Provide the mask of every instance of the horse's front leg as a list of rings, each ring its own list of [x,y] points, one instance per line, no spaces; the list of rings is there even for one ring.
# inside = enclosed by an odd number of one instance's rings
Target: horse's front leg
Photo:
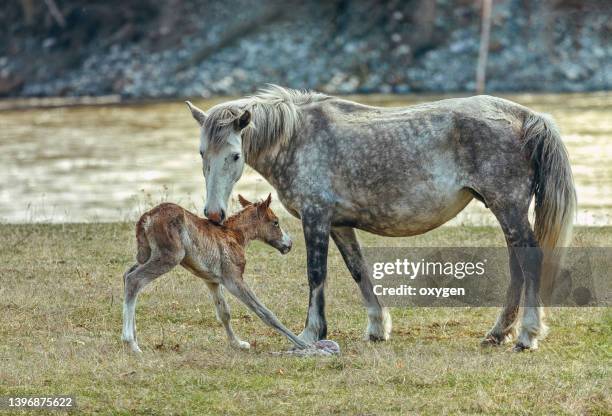
[[[366,339],[373,341],[381,341],[388,340],[390,335],[392,326],[391,317],[387,308],[383,308],[373,290],[372,284],[369,278],[367,267],[362,254],[361,249],[353,228],[345,227],[333,227],[331,230],[331,235],[343,258],[347,267],[356,283],[358,284],[367,310],[368,318],[368,325],[366,331]]]
[[[327,208],[317,207],[308,207],[302,210],[301,216],[307,252],[307,269],[309,285],[309,304],[305,327],[298,337],[308,344],[327,337],[327,325],[325,315],[324,285],[327,273],[327,262],[330,228],[330,212]]]

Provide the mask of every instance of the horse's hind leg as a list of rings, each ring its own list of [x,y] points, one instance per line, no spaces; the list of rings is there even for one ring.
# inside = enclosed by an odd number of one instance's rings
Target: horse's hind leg
[[[392,324],[390,315],[387,308],[381,307],[380,303],[373,291],[372,285],[368,275],[367,268],[358,242],[353,228],[345,227],[335,227],[331,229],[331,235],[343,258],[350,273],[360,289],[368,314],[368,324],[366,332],[367,339],[374,341],[380,341],[387,340],[390,336]]]
[[[512,280],[507,296],[506,304],[497,323],[488,335],[494,339],[501,341],[514,330],[512,323],[516,317],[518,307],[520,300],[520,292],[523,285],[518,282],[524,281],[525,290],[525,298],[521,332],[514,350],[537,349],[537,338],[546,332],[546,326],[542,323],[541,304],[539,296],[540,274],[542,255],[538,242],[528,220],[528,205],[521,206],[515,202],[501,206],[492,205],[491,209],[496,216],[505,234],[510,254],[510,265]],[[518,271],[522,272],[522,279],[518,277]]]
[[[483,346],[492,345],[499,345],[513,338],[516,334],[517,319],[523,286],[523,276],[518,257],[510,245],[508,250],[511,276],[511,281],[507,291],[504,306],[493,327],[488,333],[482,343]]]
[[[245,349],[249,349],[250,345],[248,342],[240,340],[235,334],[230,322],[231,317],[230,313],[230,309],[224,295],[222,286],[217,283],[211,283],[207,282],[207,285],[211,293],[216,310],[217,319],[223,324],[231,346],[235,348]]]

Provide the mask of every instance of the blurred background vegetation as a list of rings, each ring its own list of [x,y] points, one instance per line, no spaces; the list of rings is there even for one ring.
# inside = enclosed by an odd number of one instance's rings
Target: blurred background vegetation
[[[247,93],[268,82],[299,88],[311,88],[333,93],[388,93],[473,91],[480,36],[482,1],[478,0],[456,0],[268,1],[229,0],[221,2],[206,0],[6,0],[0,12],[0,95],[13,97],[106,95],[113,94],[133,98],[230,95]],[[608,90],[612,85],[612,47],[608,39],[612,29],[612,3],[608,0],[493,0],[486,85],[489,91],[581,91]]]

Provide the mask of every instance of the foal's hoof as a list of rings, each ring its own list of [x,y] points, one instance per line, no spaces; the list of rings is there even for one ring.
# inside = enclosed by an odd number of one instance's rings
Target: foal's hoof
[[[123,341],[124,346],[130,349],[131,351],[132,352],[136,354],[142,354],[142,351],[136,343],[132,341]]]
[[[250,349],[250,343],[245,341],[239,340],[237,342],[233,342],[232,345],[232,347],[239,349],[246,350]]]

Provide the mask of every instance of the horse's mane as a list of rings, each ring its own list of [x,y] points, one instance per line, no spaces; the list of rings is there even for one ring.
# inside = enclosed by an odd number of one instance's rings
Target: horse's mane
[[[256,157],[263,151],[278,143],[288,142],[294,135],[302,122],[300,107],[304,105],[329,99],[330,97],[324,94],[313,92],[289,89],[270,84],[267,88],[262,89],[252,96],[216,105],[208,113],[204,126],[207,135],[212,145],[222,144],[227,138],[226,130],[248,109],[251,113],[251,124],[242,131],[243,148],[247,161],[251,158]]]

